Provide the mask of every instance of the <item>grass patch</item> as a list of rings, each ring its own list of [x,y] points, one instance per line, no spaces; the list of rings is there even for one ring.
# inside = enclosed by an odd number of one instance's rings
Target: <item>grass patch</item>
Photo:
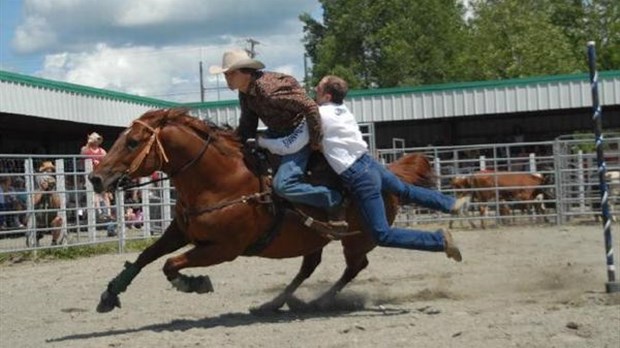
[[[10,264],[28,261],[55,260],[69,260],[88,257],[105,254],[112,254],[118,252],[118,241],[89,245],[65,247],[59,248],[38,250],[36,253],[29,251],[0,254],[0,265]],[[125,248],[125,252],[138,252],[153,244],[156,238],[148,239],[132,240],[126,241]]]

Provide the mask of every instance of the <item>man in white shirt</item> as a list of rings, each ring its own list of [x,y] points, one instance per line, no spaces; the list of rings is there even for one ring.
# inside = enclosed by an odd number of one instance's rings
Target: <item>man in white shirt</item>
[[[450,213],[456,213],[466,208],[469,198],[465,197],[457,199],[437,191],[406,184],[368,154],[368,147],[362,136],[354,116],[343,103],[348,90],[347,82],[336,76],[325,76],[316,87],[316,98],[321,116],[321,124],[323,129],[322,150],[327,161],[341,179],[345,187],[350,193],[355,201],[361,216],[368,227],[377,245],[381,246],[430,251],[444,251],[448,257],[460,262],[463,258],[449,231],[439,230],[431,232],[391,227],[388,223],[381,191],[386,191],[398,195],[402,203],[415,203],[432,209]]]

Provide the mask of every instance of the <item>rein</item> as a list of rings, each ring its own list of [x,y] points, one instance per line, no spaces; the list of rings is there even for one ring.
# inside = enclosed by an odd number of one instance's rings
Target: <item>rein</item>
[[[245,204],[251,201],[259,201],[259,197],[260,198],[269,194],[269,192],[263,191],[264,192],[259,192],[248,195],[244,195],[239,198],[227,201],[222,202],[209,206],[199,209],[185,209],[185,214],[187,217],[200,215],[206,213],[210,213],[217,210],[224,208],[228,206],[241,203]]]

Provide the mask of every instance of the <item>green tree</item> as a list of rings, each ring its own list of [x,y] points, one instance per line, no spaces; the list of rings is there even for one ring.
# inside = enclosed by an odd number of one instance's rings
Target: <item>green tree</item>
[[[324,11],[322,24],[305,13],[300,18],[304,23],[306,51],[312,59],[314,82],[323,75],[337,73],[348,79],[353,88],[387,87],[407,85],[435,83],[451,81],[458,73],[457,56],[462,44],[463,24],[462,17],[463,7],[453,0],[320,0]]]
[[[572,44],[573,53],[576,58],[586,64],[585,50],[587,41],[592,41],[596,42],[598,57],[597,62],[599,70],[615,70],[620,69],[620,1],[614,0],[592,0],[588,1],[578,0],[550,0],[553,10],[551,17],[552,23],[559,27]]]
[[[615,70],[620,69],[620,1],[616,0],[591,0],[585,2],[585,24],[586,41],[594,41],[597,46],[597,65],[599,70]],[[581,42],[582,46],[585,43]]]
[[[312,63],[312,84],[325,74],[337,74],[345,78],[353,88],[393,87],[478,80],[502,79],[544,75],[565,74],[588,71],[585,44],[591,40],[597,42],[598,70],[620,70],[620,0],[470,0],[471,8],[464,9],[459,0],[319,0],[324,9],[322,22],[305,13],[300,16],[305,31],[304,44]]]
[[[548,1],[532,0],[494,0],[474,2],[474,15],[469,24],[470,36],[464,58],[467,68],[465,79],[481,80],[515,78],[529,76],[574,73],[584,70],[584,65],[576,56],[571,43],[561,28],[552,23],[551,18],[553,8]]]

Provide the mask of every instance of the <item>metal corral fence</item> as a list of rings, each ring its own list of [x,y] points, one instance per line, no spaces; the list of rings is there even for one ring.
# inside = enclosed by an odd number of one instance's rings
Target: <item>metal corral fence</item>
[[[34,155],[0,155],[0,253],[79,245],[87,245],[115,241],[122,252],[126,240],[148,238],[162,233],[174,216],[175,191],[167,180],[108,196],[96,195],[86,177],[92,169],[92,161],[80,156]],[[473,201],[470,215],[456,217],[415,206],[406,206],[401,209],[395,224],[404,225],[457,221],[457,227],[469,227],[464,222],[473,223],[483,219],[497,223],[537,223],[562,224],[577,219],[593,221],[600,215],[600,198],[597,168],[592,136],[559,138],[550,142],[491,144],[451,147],[400,148],[378,150],[376,154],[381,161],[389,163],[399,158],[405,153],[422,152],[430,157],[438,178],[436,189],[450,195],[468,195],[472,189],[455,189],[450,184],[452,179],[479,171],[500,172],[538,173],[551,178],[542,188],[549,194],[544,197],[545,212],[534,216],[531,211],[514,208],[534,201],[487,202],[490,213],[486,216],[478,216],[474,209],[482,203]],[[608,172],[620,172],[620,135],[607,138],[605,153]],[[58,197],[59,206],[42,206],[36,200],[43,195]],[[620,203],[618,195],[620,183],[610,185],[610,200],[612,204]],[[40,173],[39,169],[45,161],[53,161],[55,173]],[[513,212],[508,216],[499,214],[501,204],[508,204]],[[44,190],[40,184],[51,176],[53,185]],[[59,228],[49,222],[57,216],[61,219]],[[140,182],[144,183],[154,178],[142,178]],[[494,188],[496,197],[500,197],[498,188]],[[56,235],[56,244],[51,244]]]
[[[68,245],[86,245],[114,241],[119,242],[119,250],[123,250],[125,241],[133,239],[140,239],[161,234],[172,219],[174,202],[174,190],[170,188],[170,181],[163,181],[123,192],[119,191],[115,194],[95,194],[86,175],[92,171],[92,160],[79,156],[39,155],[0,155],[0,253],[61,247]],[[55,166],[53,173],[43,173],[39,171],[47,160]],[[151,178],[142,178],[141,182],[151,181]],[[164,175],[157,172],[154,176]]]
[[[593,135],[564,136],[548,142],[533,142],[436,147],[408,148],[397,148],[378,150],[377,157],[384,163],[390,163],[407,153],[418,152],[424,153],[431,158],[435,173],[438,177],[436,189],[451,195],[470,195],[475,189],[470,188],[456,189],[451,186],[451,182],[454,178],[466,176],[482,171],[487,175],[496,177],[504,172],[521,173],[538,173],[548,180],[538,187],[546,193],[542,200],[513,201],[503,201],[499,200],[501,188],[494,187],[495,199],[486,203],[472,202],[470,212],[466,216],[456,217],[426,210],[417,206],[405,206],[397,217],[396,223],[400,225],[461,220],[460,227],[465,226],[480,227],[473,221],[490,220],[498,224],[521,223],[543,223],[562,224],[574,221],[597,221],[601,213],[599,183]],[[614,175],[614,182],[608,182],[610,206],[620,204],[620,182],[617,178],[620,173],[620,136],[616,133],[605,139],[605,156],[608,174]],[[531,205],[544,203],[545,212],[536,214],[532,210],[518,209],[527,205]],[[489,209],[487,216],[479,216],[476,211],[481,204],[487,205]],[[502,204],[510,208],[510,215],[502,215],[498,213]],[[515,186],[503,189],[520,189]],[[462,224],[463,220],[467,220],[468,224]]]

